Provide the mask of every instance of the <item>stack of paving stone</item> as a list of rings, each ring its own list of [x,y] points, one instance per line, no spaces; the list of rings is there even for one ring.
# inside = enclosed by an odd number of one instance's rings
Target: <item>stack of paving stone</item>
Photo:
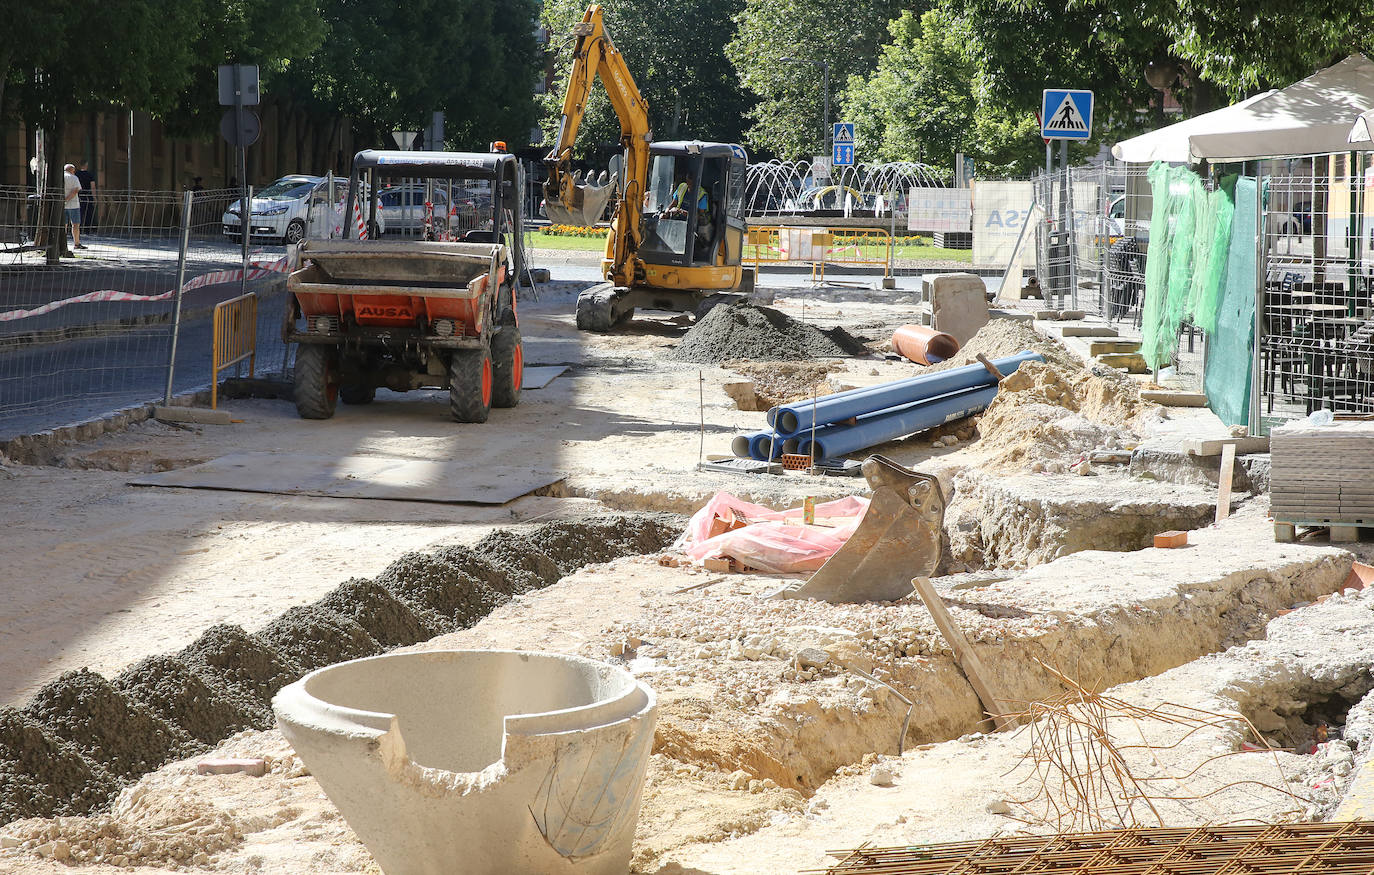
[[[1302,421],[1275,429],[1270,436],[1271,464],[1271,514],[1277,522],[1326,522],[1374,526],[1374,422],[1336,422],[1319,426]]]

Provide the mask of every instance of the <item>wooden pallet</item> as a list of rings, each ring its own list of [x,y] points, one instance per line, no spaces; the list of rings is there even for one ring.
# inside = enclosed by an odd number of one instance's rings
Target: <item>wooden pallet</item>
[[[1360,540],[1360,529],[1374,529],[1374,519],[1318,519],[1274,520],[1275,542],[1292,543],[1296,541],[1298,527],[1313,528],[1328,528],[1330,532],[1330,542],[1335,543],[1356,542]]]

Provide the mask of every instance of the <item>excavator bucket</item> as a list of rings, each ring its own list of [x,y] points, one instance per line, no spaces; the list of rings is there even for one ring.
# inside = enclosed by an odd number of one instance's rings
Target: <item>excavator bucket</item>
[[[573,176],[573,192],[572,203],[565,202],[555,197],[545,197],[545,213],[552,223],[576,226],[591,226],[600,221],[607,204],[615,193],[617,177],[612,176],[607,181],[607,174],[603,171],[598,184],[589,177],[584,184],[580,171]]]
[[[861,470],[873,491],[870,505],[853,535],[810,579],[783,588],[772,595],[779,598],[814,598],[833,603],[853,603],[897,600],[912,593],[912,577],[933,577],[941,557],[941,541],[945,502],[938,480],[932,476],[914,472],[878,454],[865,459]]]

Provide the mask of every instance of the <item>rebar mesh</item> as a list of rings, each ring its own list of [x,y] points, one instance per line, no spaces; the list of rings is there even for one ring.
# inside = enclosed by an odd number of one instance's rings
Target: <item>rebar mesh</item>
[[[843,858],[837,866],[815,872],[885,875],[1032,875],[1266,875],[1364,875],[1374,872],[1374,822],[1332,822],[1324,823],[1126,829],[1023,837],[1007,837],[951,843],[882,848],[870,847],[830,853]]]

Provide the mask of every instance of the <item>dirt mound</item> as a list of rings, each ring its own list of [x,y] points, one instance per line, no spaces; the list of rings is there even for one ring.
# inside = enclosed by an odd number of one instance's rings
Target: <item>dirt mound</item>
[[[104,768],[84,755],[73,745],[59,738],[23,712],[13,708],[2,708],[0,712],[0,826],[22,817],[84,814],[107,803],[118,790],[118,781]]]
[[[776,361],[859,355],[867,351],[864,344],[840,327],[824,331],[795,319],[775,309],[747,304],[717,305],[688,332],[668,355],[675,360],[706,364],[715,364],[734,359]]]
[[[156,655],[139,661],[116,677],[112,683],[116,689],[147,706],[162,718],[204,744],[213,745],[226,736],[250,726],[250,717],[231,700],[214,688],[179,659],[166,655]]]
[[[252,728],[270,729],[275,722],[270,706],[271,698],[277,691],[303,674],[301,667],[265,641],[249,634],[238,625],[220,624],[210,628],[178,654],[179,658],[229,698],[237,708],[250,717]]]
[[[736,371],[749,378],[754,384],[754,392],[763,408],[811,398],[813,393],[822,396],[834,391],[825,384],[827,375],[841,366],[840,362],[787,361],[773,362],[754,362],[741,360],[724,362],[723,367]]]
[[[541,525],[528,534],[529,541],[556,563],[562,576],[567,575],[586,565],[608,562],[620,557],[660,552],[675,540],[685,526],[685,519],[678,515],[663,513],[642,513],[560,520]]]
[[[991,359],[1010,356],[1027,350],[1041,354],[1049,364],[1071,371],[1082,369],[1082,363],[1060,343],[1039,333],[1027,322],[1003,318],[994,318],[985,325],[952,357],[944,362],[927,367],[925,371],[933,372],[977,363],[976,356],[981,353]]]
[[[434,636],[437,632],[421,620],[412,609],[374,581],[355,577],[345,582],[315,603],[318,607],[335,612],[356,622],[374,639],[385,648],[410,645]]]
[[[496,530],[479,541],[473,549],[502,571],[511,582],[515,593],[527,592],[553,584],[562,576],[557,563],[532,543],[527,536],[508,530]]]
[[[290,658],[306,672],[329,665],[358,658],[376,655],[383,650],[382,646],[355,621],[334,611],[313,605],[289,608],[256,635]]]
[[[137,777],[189,752],[192,745],[188,735],[163,719],[146,706],[120,692],[103,676],[85,669],[66,673],[39,689],[24,712],[59,737],[74,744],[81,752],[119,777]]]
[[[424,623],[442,632],[465,628],[472,625],[505,600],[506,596],[447,560],[442,550],[437,553],[410,552],[395,561],[376,577],[376,581],[413,610]]]
[[[998,395],[978,421],[979,450],[991,453],[994,466],[1027,470],[1054,470],[1098,448],[1121,448],[1134,442],[1162,415],[1158,405],[1140,400],[1138,385],[1116,370],[1098,367],[1088,371],[1051,362],[1027,362],[1000,382]]]

